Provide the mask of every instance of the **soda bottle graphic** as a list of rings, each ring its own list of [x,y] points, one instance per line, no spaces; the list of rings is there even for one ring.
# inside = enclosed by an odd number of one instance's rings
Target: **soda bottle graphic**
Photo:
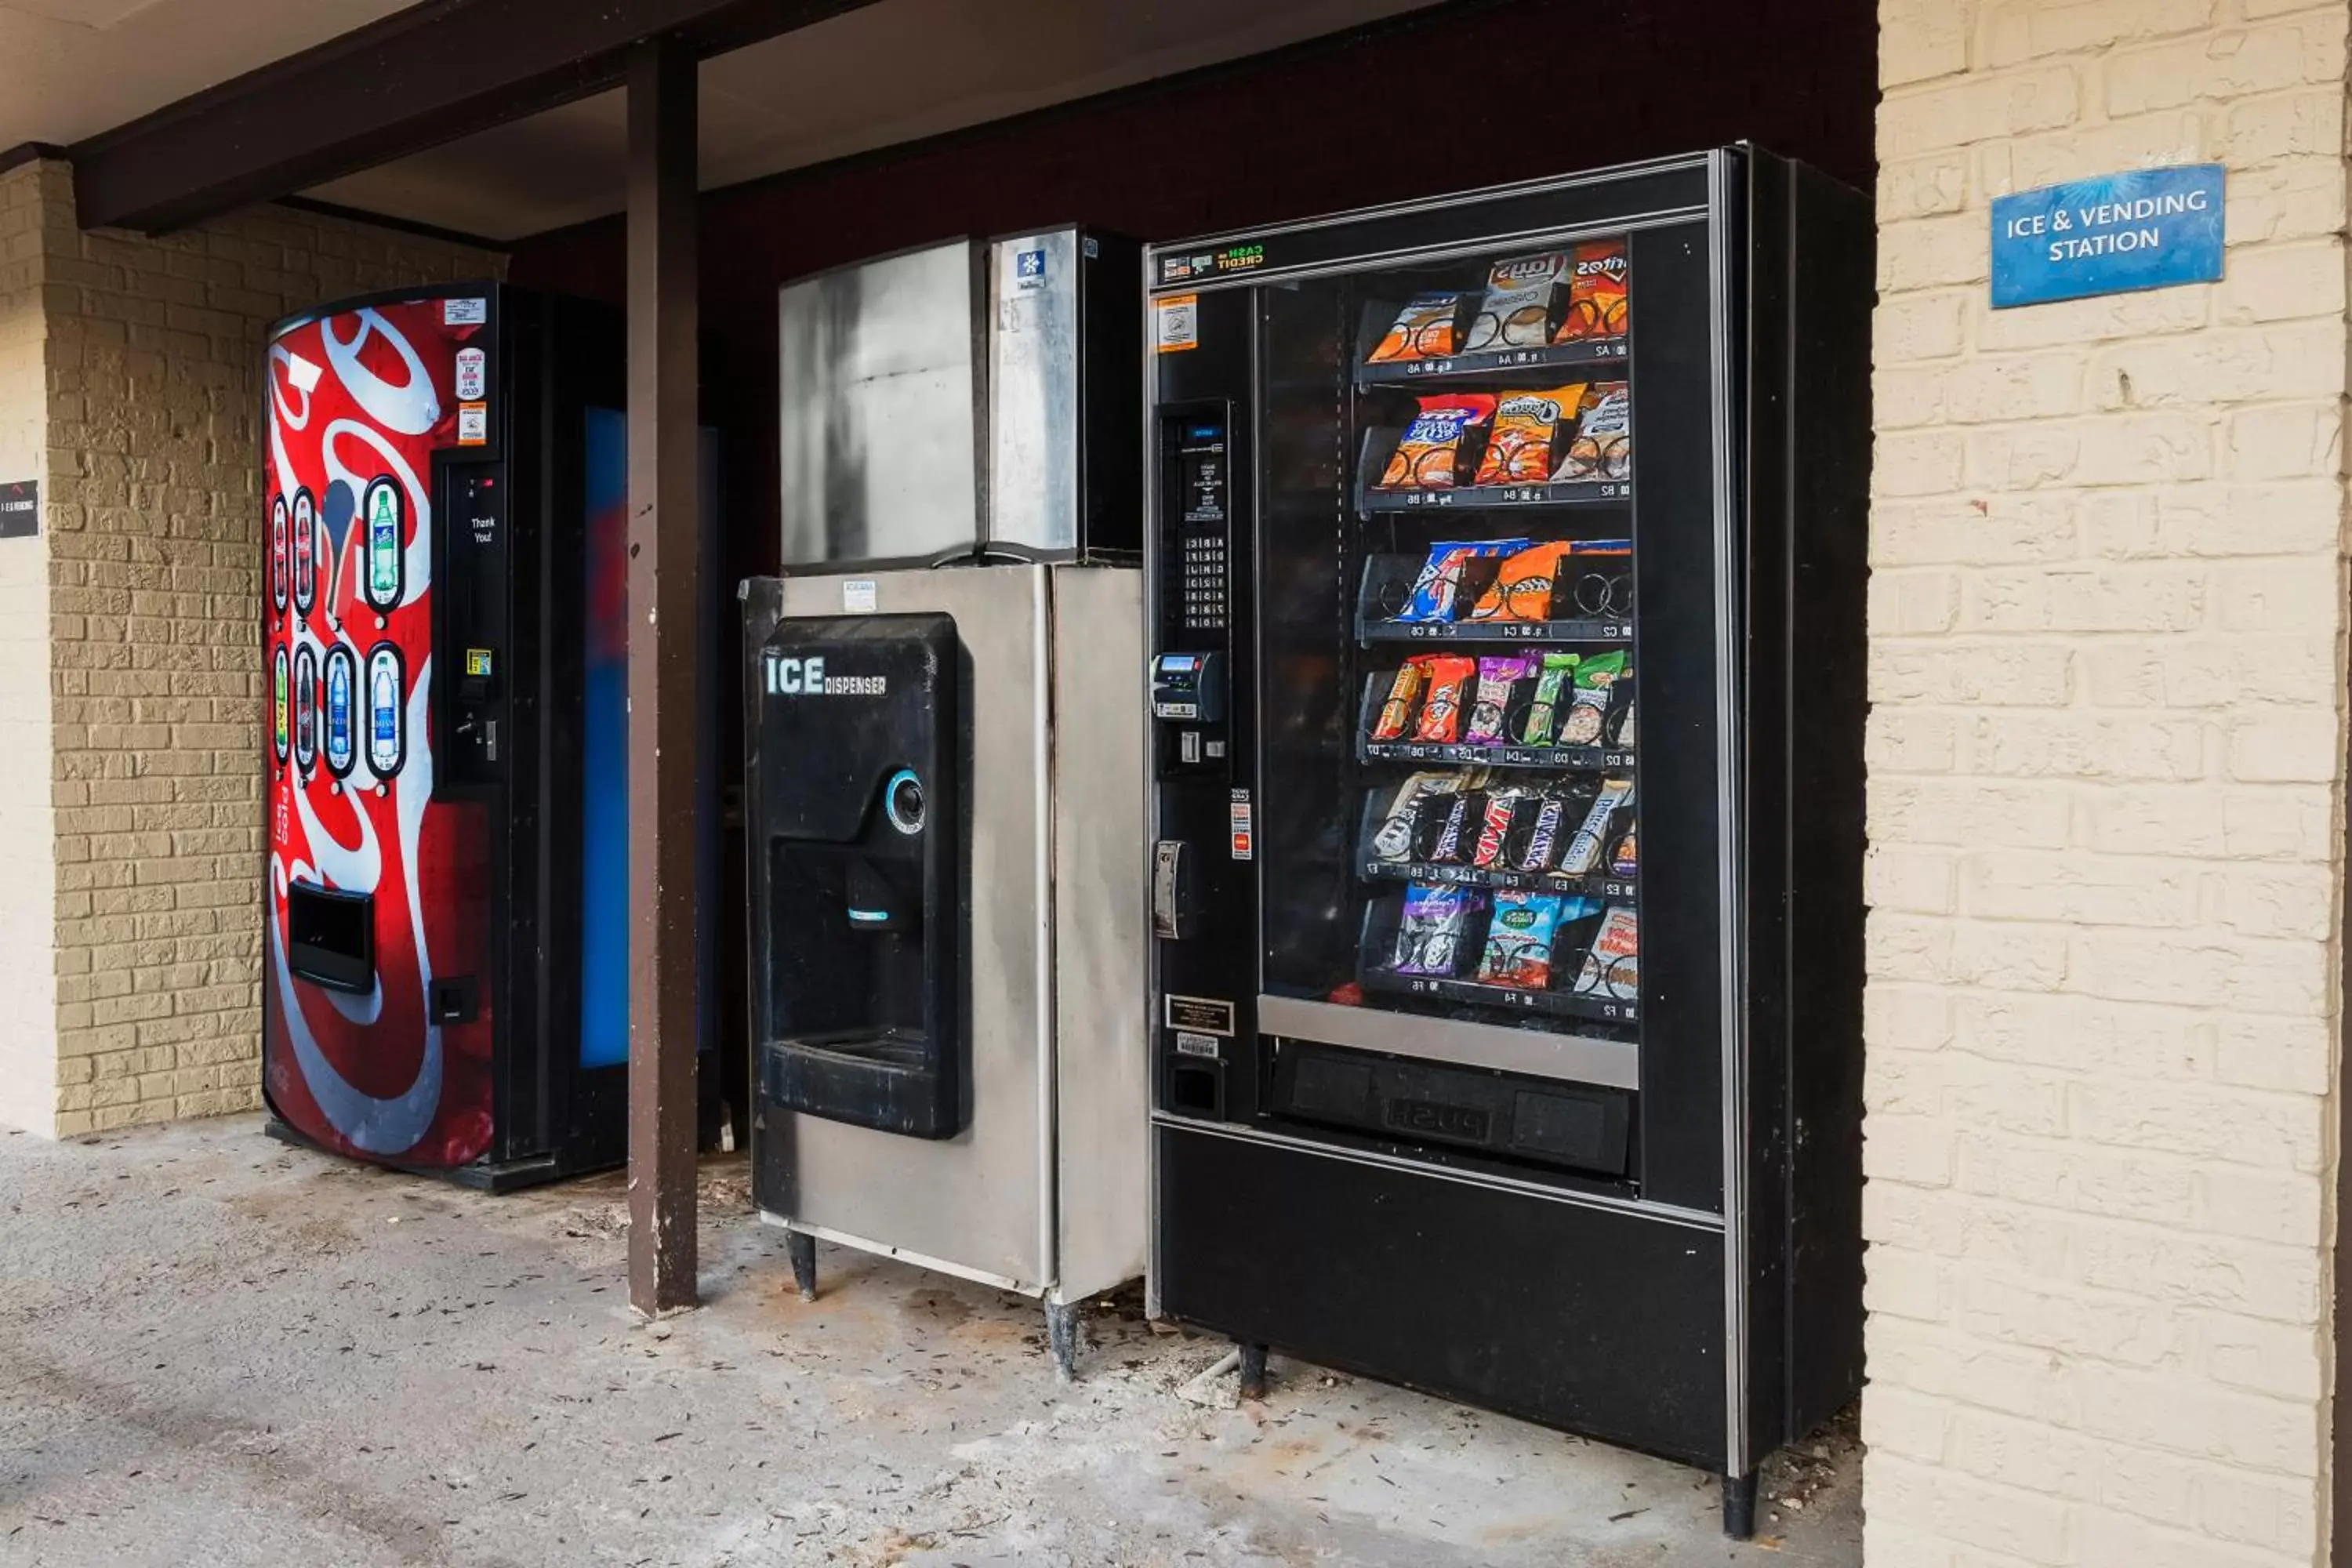
[[[313,650],[306,645],[296,653],[293,668],[294,734],[293,747],[296,763],[304,774],[309,774],[315,766],[318,737],[317,667]]]
[[[380,477],[369,484],[364,500],[367,572],[366,591],[368,601],[379,610],[396,606],[402,587],[402,510],[398,486],[388,477]]]
[[[352,657],[348,649],[340,647],[331,650],[326,659],[326,750],[329,767],[339,778],[350,771],[354,756],[352,713],[353,683]]]
[[[273,659],[273,743],[276,758],[281,765],[287,759],[289,752],[289,656],[285,647],[281,645],[276,648]]]
[[[307,488],[298,491],[293,506],[292,531],[292,596],[296,612],[307,617],[315,600],[317,568],[315,501]]]
[[[402,675],[398,653],[391,644],[379,644],[371,653],[368,665],[370,740],[369,757],[372,769],[380,777],[388,778],[399,773],[403,759],[401,700]]]
[[[282,495],[273,499],[271,509],[270,593],[274,608],[282,615],[289,604],[289,551],[287,502]]]

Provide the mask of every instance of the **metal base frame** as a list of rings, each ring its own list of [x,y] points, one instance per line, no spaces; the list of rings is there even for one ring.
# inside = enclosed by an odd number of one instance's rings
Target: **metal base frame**
[[[429,1167],[392,1161],[363,1160],[323,1148],[273,1114],[265,1121],[265,1134],[289,1145],[404,1173],[446,1181],[452,1184],[492,1194],[501,1194],[545,1184],[618,1165],[618,1160],[572,1167],[555,1152],[504,1161],[478,1160],[459,1167]]]

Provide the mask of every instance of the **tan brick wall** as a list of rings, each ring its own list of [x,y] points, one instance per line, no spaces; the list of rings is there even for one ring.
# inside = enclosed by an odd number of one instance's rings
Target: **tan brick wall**
[[[495,254],[274,207],[159,238],[78,230],[68,170],[51,163],[38,175],[47,382],[48,669],[53,729],[45,779],[54,802],[55,1131],[63,1134],[251,1107],[257,1100],[262,674],[257,655],[261,564],[259,419],[264,332],[279,316],[345,295],[499,271]]]
[[[48,556],[46,531],[35,538],[0,540],[0,1125],[52,1132],[56,1110],[54,940],[54,813],[51,805]],[[43,305],[42,169],[29,163],[0,175],[0,481],[46,481],[47,333]]]
[[[1873,1568],[2017,1563],[2243,1568],[2325,1561],[2342,843],[2346,600],[2341,435],[2346,388],[2346,0],[1882,0],[1881,233],[1873,555],[1867,1137],[1867,1558]],[[2228,275],[2221,283],[1995,312],[1987,302],[1990,199],[2011,190],[2147,164],[2226,163]]]

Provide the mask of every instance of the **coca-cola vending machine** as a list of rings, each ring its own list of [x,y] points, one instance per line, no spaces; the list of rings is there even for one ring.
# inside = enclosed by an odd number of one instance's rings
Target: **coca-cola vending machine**
[[[601,306],[480,282],[415,289],[331,305],[278,324],[267,348],[263,644],[270,710],[265,751],[264,1087],[275,1132],[336,1152],[503,1189],[617,1163],[625,1151],[627,1010],[624,340],[618,317]],[[694,826],[716,860],[715,809]],[[714,468],[706,441],[705,547]]]

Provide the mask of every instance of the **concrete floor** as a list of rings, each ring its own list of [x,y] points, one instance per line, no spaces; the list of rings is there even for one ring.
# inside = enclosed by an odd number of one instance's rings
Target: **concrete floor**
[[[61,1146],[0,1137],[0,1563],[11,1564],[540,1564],[1171,1565],[1344,1563],[1417,1568],[1756,1563],[1822,1568],[1860,1562],[1856,1468],[1851,1439],[1832,1434],[1769,1477],[1764,1538],[1738,1548],[1719,1537],[1713,1482],[1690,1471],[1366,1382],[1282,1362],[1264,1405],[1198,1404],[1220,1342],[1152,1330],[1129,1300],[1092,1313],[1081,1382],[1055,1385],[1035,1305],[853,1253],[824,1251],[826,1294],[812,1306],[793,1296],[779,1236],[752,1218],[740,1162],[707,1171],[703,1311],[648,1327],[625,1307],[623,1217],[616,1177],[498,1200],[279,1147],[249,1116]]]

